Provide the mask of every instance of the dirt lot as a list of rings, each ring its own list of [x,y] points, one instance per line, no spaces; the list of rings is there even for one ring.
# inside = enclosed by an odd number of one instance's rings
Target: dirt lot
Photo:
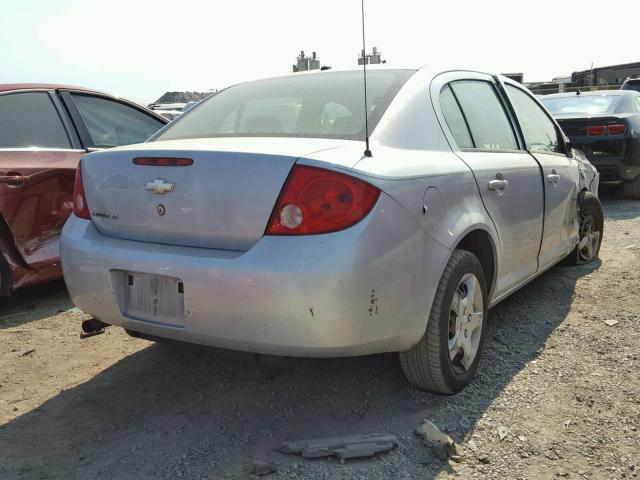
[[[248,355],[231,355],[209,349],[160,344],[130,338],[120,329],[112,328],[102,335],[79,341],[79,323],[86,316],[74,310],[61,283],[28,290],[0,303],[0,479],[28,479],[249,478],[254,459],[272,462],[278,470],[265,478],[363,479],[464,478],[582,478],[605,479],[637,477],[640,464],[640,203],[605,197],[606,216],[605,239],[599,264],[575,268],[556,267],[491,311],[491,337],[476,380],[463,392],[451,398],[420,392],[406,386],[395,355],[333,360],[287,359],[275,367]],[[334,460],[306,460],[272,451],[283,440],[367,432],[388,432],[399,436],[399,448],[375,458],[341,464]],[[411,433],[426,417],[448,432],[463,448],[461,463],[442,462]],[[498,429],[507,436],[500,440]]]

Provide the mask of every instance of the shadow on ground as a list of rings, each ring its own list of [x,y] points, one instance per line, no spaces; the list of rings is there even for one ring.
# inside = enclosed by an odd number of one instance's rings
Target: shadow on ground
[[[61,280],[46,284],[26,288],[19,290],[9,297],[0,298],[0,329],[12,328],[30,322],[39,320],[69,309],[73,307],[65,287],[64,282]]]
[[[605,218],[613,220],[622,220],[640,217],[640,199],[631,199],[625,198],[622,194],[621,187],[617,186],[612,186],[602,185],[599,192],[601,201],[604,209]]]
[[[320,463],[274,453],[272,449],[284,440],[367,432],[392,432],[400,437],[399,448],[376,459],[346,463],[329,462],[339,478],[367,475],[373,461],[381,478],[404,478],[408,469],[418,469],[422,477],[430,478],[447,465],[438,461],[410,434],[426,416],[459,440],[472,431],[477,420],[517,373],[541,352],[549,335],[562,323],[569,311],[577,279],[599,267],[595,265],[571,268],[556,267],[495,308],[491,313],[490,338],[476,380],[461,393],[450,398],[417,391],[406,385],[395,355],[323,360],[286,359],[277,367],[265,366],[259,362],[226,358],[212,349],[155,344],[120,361],[87,382],[59,394],[36,409],[0,427],[2,454],[0,478],[177,478],[219,478],[224,472],[232,478],[247,478],[243,466],[253,457],[279,462],[281,470],[291,469],[294,462],[302,462],[298,474],[312,478]]]

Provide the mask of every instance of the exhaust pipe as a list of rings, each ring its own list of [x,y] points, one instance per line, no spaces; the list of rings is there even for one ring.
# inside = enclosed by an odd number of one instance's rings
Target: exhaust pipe
[[[104,333],[106,327],[110,326],[109,325],[97,319],[93,318],[92,319],[83,321],[81,325],[82,331],[80,334],[80,339],[82,339],[97,335]]]

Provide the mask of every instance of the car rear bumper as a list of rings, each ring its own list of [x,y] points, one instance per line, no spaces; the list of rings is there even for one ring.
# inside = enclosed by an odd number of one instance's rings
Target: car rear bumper
[[[448,250],[436,241],[397,203],[383,194],[374,209],[366,219],[347,230],[325,235],[290,237],[265,236],[246,253],[146,243],[103,236],[91,222],[72,216],[64,227],[61,242],[63,272],[73,302],[87,313],[104,322],[149,335],[224,348],[276,355],[309,356],[346,356],[405,350],[417,343],[425,331],[427,317],[436,287],[449,255]],[[184,283],[184,319],[180,326],[137,320],[122,314],[122,288],[115,273],[123,270],[177,278]]]
[[[609,182],[618,182],[633,181],[640,173],[640,153],[634,149],[632,143],[628,140],[624,139],[613,141],[594,140],[590,137],[573,137],[574,148],[581,150],[600,173],[600,181],[604,183]]]
[[[600,182],[604,183],[611,182],[622,182],[626,180],[632,180],[637,174],[632,176],[632,178],[625,178],[626,165],[624,163],[624,157],[618,156],[594,156],[592,155],[588,157],[590,161],[596,168],[600,174]]]

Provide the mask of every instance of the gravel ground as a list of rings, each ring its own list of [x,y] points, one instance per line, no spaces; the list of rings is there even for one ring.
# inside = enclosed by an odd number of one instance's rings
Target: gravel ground
[[[271,462],[278,470],[264,478],[362,479],[471,478],[571,478],[616,479],[637,477],[640,466],[640,272],[640,202],[605,197],[605,239],[599,264],[574,268],[556,267],[495,308],[490,315],[490,337],[476,380],[460,394],[448,398],[414,390],[405,383],[395,355],[325,360],[286,359],[277,364],[249,355],[155,343],[128,337],[121,329],[109,328],[106,334],[83,340],[78,339],[80,321],[88,317],[73,308],[61,282],[28,290],[0,303],[0,479],[67,479],[252,478],[252,464],[257,460]],[[334,459],[308,460],[275,452],[273,448],[285,440],[368,432],[391,432],[399,437],[399,448],[373,458],[341,464]],[[463,449],[460,463],[441,461],[411,433],[426,417],[451,435]]]

